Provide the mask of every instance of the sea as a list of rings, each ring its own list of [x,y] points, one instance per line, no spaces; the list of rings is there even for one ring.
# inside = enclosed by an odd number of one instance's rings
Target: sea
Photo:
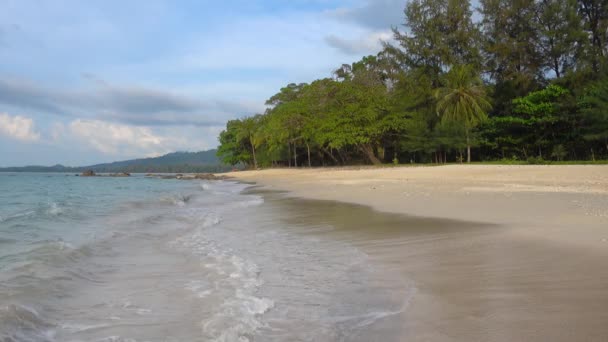
[[[158,179],[137,175],[123,178],[101,177],[77,177],[73,174],[45,173],[0,173],[0,341],[320,341],[399,341],[403,317],[415,290],[407,279],[390,274],[363,249],[345,237],[344,227],[338,227],[331,217],[348,215],[353,209],[289,199],[282,193],[263,191],[251,185],[230,181]],[[359,219],[356,225],[365,225],[365,219]]]

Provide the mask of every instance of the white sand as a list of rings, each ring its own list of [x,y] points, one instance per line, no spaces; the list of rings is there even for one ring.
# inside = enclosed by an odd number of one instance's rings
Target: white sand
[[[279,169],[230,173],[237,179],[256,183],[266,189],[287,191],[286,195],[300,198],[338,201],[370,206],[376,210],[422,217],[451,219],[492,224],[485,230],[468,230],[459,225],[443,232],[431,232],[425,239],[407,233],[407,227],[387,235],[370,227],[369,244],[359,237],[356,243],[372,257],[388,265],[394,271],[411,279],[419,290],[402,322],[405,331],[403,341],[608,341],[608,166],[527,166],[449,165],[451,166],[347,169]]]
[[[560,239],[567,242],[588,244],[608,249],[608,165],[534,166],[451,165],[449,166],[346,169],[275,169],[259,171],[234,172],[229,175],[244,181],[255,182],[269,189],[289,191],[289,195],[310,199],[333,200],[370,206],[377,210],[418,216],[455,219],[505,224],[515,228],[526,226],[519,232],[525,234],[539,234],[543,238]]]

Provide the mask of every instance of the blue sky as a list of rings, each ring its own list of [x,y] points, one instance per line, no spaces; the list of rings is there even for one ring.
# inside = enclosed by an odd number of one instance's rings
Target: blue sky
[[[190,1],[152,0],[140,1],[0,0],[0,166],[65,164],[80,165],[138,157],[155,156],[174,151],[195,151],[217,147],[218,134],[227,120],[265,110],[263,102],[289,82],[307,82],[328,75],[342,63],[350,63],[365,55],[379,52],[381,40],[391,39],[390,27],[401,24],[406,0],[258,0]]]

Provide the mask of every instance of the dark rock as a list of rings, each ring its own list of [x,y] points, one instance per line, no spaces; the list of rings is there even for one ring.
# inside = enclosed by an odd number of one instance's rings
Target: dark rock
[[[92,170],[87,170],[85,171],[80,175],[84,177],[89,177],[96,176],[95,172]]]
[[[209,173],[199,173],[201,174],[196,174],[194,175],[194,179],[205,180],[223,180],[227,178],[226,176],[217,176],[213,174]]]
[[[120,173],[116,173],[108,175],[111,177],[129,177],[130,175],[130,173],[124,172]]]

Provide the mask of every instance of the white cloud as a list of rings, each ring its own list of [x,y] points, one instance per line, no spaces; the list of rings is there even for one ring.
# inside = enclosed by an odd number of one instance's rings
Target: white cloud
[[[55,146],[79,146],[82,151],[92,150],[114,159],[122,159],[157,156],[176,151],[198,151],[213,148],[217,145],[217,135],[224,126],[211,126],[205,127],[187,126],[155,127],[137,126],[97,120],[77,119],[65,124],[57,123],[53,124],[49,134]]]
[[[34,121],[30,118],[25,117],[17,115],[18,116],[11,116],[5,113],[0,113],[0,134],[22,141],[30,142],[34,141],[38,141],[40,138],[40,134],[34,130]]]
[[[136,155],[139,153],[146,155],[157,155],[169,152],[168,143],[170,139],[154,134],[150,128],[125,125],[95,120],[89,120],[77,119],[68,124],[68,129],[69,133],[78,140],[105,154],[112,155]]]

